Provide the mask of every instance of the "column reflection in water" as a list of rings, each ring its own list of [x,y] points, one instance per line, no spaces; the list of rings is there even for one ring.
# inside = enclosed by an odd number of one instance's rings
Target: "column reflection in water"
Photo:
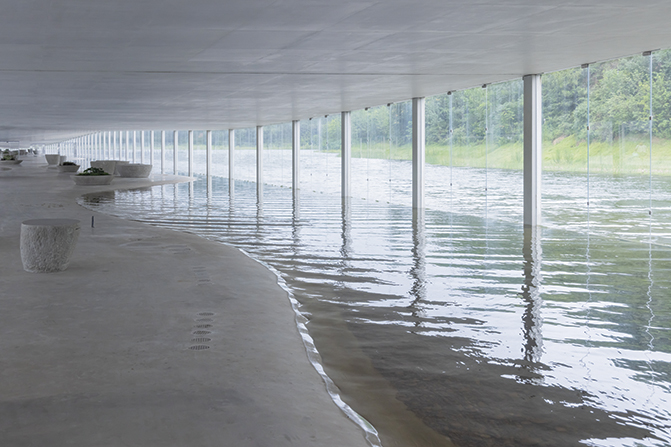
[[[351,231],[352,231],[351,212],[351,197],[342,197],[341,202],[341,237],[342,241],[340,249],[341,262],[341,269],[340,274],[343,276],[349,267],[349,260],[353,253]]]
[[[524,360],[531,363],[540,362],[543,352],[542,323],[542,298],[540,292],[540,287],[542,279],[541,272],[542,257],[541,230],[537,225],[532,227],[525,227],[524,234],[523,256],[524,260],[524,283],[522,287],[522,298],[527,304],[523,315],[524,353]]]
[[[421,303],[426,301],[427,295],[426,253],[425,218],[425,213],[424,209],[413,209],[412,228],[412,266],[410,270],[410,274],[412,281],[412,286],[410,290],[410,296],[412,300],[410,306],[413,316],[418,320],[414,323],[416,327],[421,326],[421,319],[424,315],[422,310]]]
[[[300,213],[300,205],[301,203],[300,199],[300,195],[297,190],[292,195],[292,251],[294,256],[297,257],[301,254],[300,234]]]

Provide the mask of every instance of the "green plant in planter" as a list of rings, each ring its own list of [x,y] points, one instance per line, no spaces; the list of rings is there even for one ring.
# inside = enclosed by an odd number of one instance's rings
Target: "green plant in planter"
[[[96,167],[92,167],[85,170],[81,173],[77,174],[79,176],[93,176],[110,175],[102,169]]]
[[[11,152],[7,149],[3,151],[2,159],[0,160],[7,161],[11,161],[16,160],[16,156],[10,153]]]
[[[62,163],[61,166],[77,166],[77,164],[73,162],[69,161],[66,161]]]

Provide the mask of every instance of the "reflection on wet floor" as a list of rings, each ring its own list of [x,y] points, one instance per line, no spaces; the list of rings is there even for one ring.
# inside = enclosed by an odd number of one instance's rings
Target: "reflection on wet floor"
[[[237,182],[234,197],[228,194],[228,179],[215,178],[186,185],[159,186],[147,191],[116,192],[113,197],[92,194],[82,200],[82,204],[96,210],[175,229],[186,230],[233,245],[277,269],[310,319],[308,328],[330,377],[339,387],[345,400],[379,430],[384,446],[539,446],[591,445],[596,446],[658,446],[671,444],[671,303],[668,299],[670,262],[668,247],[596,236],[591,232],[549,228],[525,231],[516,223],[436,210],[415,213],[407,207],[356,200],[341,201],[339,196],[310,193],[292,194],[291,190],[265,185],[259,201],[255,183]]]

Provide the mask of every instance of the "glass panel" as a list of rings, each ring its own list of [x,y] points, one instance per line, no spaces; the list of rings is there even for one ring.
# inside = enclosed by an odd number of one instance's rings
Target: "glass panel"
[[[234,177],[236,181],[252,182],[256,182],[256,128],[235,129],[235,152]]]
[[[388,106],[389,119],[388,117],[389,126],[388,139],[389,145],[386,175],[382,176],[384,181],[380,184],[387,184],[383,199],[390,203],[412,206],[412,101],[395,103]],[[385,168],[383,162],[380,167]]]
[[[177,171],[178,175],[188,175],[188,131],[179,131],[178,134],[177,162]]]
[[[341,149],[341,118],[338,114],[301,121],[301,132],[300,177],[301,189],[317,192],[340,194],[341,163],[340,153]]]
[[[653,119],[652,123],[651,184],[650,204],[652,213],[650,235],[653,242],[670,246],[671,242],[671,108],[669,104],[671,100],[671,49],[653,53],[652,101]]]
[[[543,107],[543,161],[542,193],[543,199],[542,220],[544,226],[555,226],[582,231],[588,217],[587,203],[588,191],[587,164],[588,124],[588,68],[576,68],[547,74],[542,77]]]
[[[212,175],[224,178],[228,178],[228,142],[229,134],[228,130],[212,131]],[[228,183],[224,182],[227,188]]]
[[[193,131],[194,147],[194,152],[193,171],[195,176],[206,176],[207,172],[206,159],[206,131],[202,130]]]
[[[164,174],[172,174],[174,171],[173,160],[174,162],[173,151],[173,131],[165,131],[165,140],[166,140],[164,156]],[[159,150],[160,152],[160,145]]]
[[[523,79],[490,85],[485,90],[487,100],[486,107],[487,116],[486,121],[486,151],[487,217],[492,218],[505,218],[515,222],[520,222],[523,217]]]
[[[351,191],[352,197],[374,201],[387,200],[389,196],[389,167],[390,151],[389,137],[390,131],[388,106],[384,105],[370,108],[366,110],[353,111],[351,116],[352,136],[351,185]]]
[[[283,123],[264,127],[263,175],[264,183],[286,187],[292,187],[292,123]]]
[[[461,214],[484,216],[486,212],[486,149],[485,133],[486,91],[482,88],[476,88],[439,96],[427,98],[426,115],[427,166],[425,171],[426,179],[426,196],[427,206],[435,209],[448,210]]]
[[[591,65],[590,94],[589,196],[589,219],[590,231],[615,236],[647,240],[649,231],[650,167],[650,124],[649,115],[650,83],[649,56],[637,56]]]

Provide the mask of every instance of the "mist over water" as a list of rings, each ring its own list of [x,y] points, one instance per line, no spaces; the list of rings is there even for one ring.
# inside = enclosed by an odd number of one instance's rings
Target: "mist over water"
[[[140,190],[86,195],[80,203],[98,211],[197,234],[238,247],[278,270],[310,320],[308,327],[327,370],[350,405],[379,429],[384,445],[449,445],[448,437],[457,446],[659,446],[671,444],[671,260],[669,244],[671,180],[654,178],[650,195],[648,178],[591,177],[590,204],[587,208],[587,186],[579,175],[547,172],[544,177],[544,228],[525,232],[521,224],[521,173],[515,171],[428,167],[427,179],[434,186],[427,194],[428,210],[414,214],[403,193],[394,193],[395,177],[385,186],[370,181],[344,203],[336,192],[302,189],[296,198],[287,187],[264,185],[262,201],[257,201],[255,182],[237,181],[232,195],[225,177]],[[365,170],[368,180],[389,168],[383,161],[370,160]],[[649,214],[651,196],[655,213]]]

